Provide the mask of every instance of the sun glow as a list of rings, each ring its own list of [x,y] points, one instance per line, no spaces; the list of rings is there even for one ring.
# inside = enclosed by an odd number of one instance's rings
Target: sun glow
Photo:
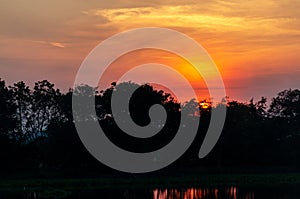
[[[206,109],[210,107],[210,104],[206,102],[202,102],[199,104],[201,108]]]
[[[111,82],[116,81],[127,71],[135,67],[143,64],[152,63],[156,63],[165,65],[171,67],[186,78],[188,82],[189,81],[195,92],[199,101],[210,98],[206,85],[203,79],[196,69],[186,60],[170,52],[154,49],[144,49],[131,52],[121,56],[111,64],[102,77],[99,83],[99,87],[103,89],[109,86]],[[183,86],[176,81],[176,77],[173,77],[168,74],[164,74],[163,69],[160,74],[154,74],[165,78],[169,80],[171,85],[175,85],[180,88]],[[142,79],[145,77],[145,80],[148,75],[154,75],[151,70],[146,73],[139,74],[139,78]],[[184,100],[192,100],[187,98]]]

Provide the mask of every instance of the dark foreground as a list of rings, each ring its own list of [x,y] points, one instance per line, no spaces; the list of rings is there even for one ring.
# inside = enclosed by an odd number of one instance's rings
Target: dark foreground
[[[198,175],[199,176],[191,175],[163,176],[164,177],[154,176],[136,176],[134,175],[125,177],[107,176],[97,178],[83,179],[22,179],[0,180],[0,198],[96,198],[129,198],[160,199],[208,199],[212,198],[219,199],[247,199],[272,198],[277,199],[286,198],[291,199],[300,197],[300,173],[290,173],[288,174],[232,174]]]

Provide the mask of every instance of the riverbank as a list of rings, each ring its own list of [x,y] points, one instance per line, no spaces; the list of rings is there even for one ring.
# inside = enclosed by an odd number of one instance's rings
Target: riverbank
[[[94,178],[69,178],[47,179],[10,179],[0,180],[0,190],[21,191],[25,189],[35,190],[46,189],[76,190],[78,189],[87,190],[99,189],[116,188],[128,188],[126,187],[135,188],[160,188],[175,187],[220,186],[245,186],[268,185],[272,186],[277,185],[300,184],[300,173],[272,173],[268,174],[220,174],[198,175],[185,174],[169,176],[142,176],[138,175],[118,176],[113,175]]]

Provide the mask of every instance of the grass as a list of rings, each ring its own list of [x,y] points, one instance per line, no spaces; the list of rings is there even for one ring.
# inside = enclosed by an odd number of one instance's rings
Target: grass
[[[79,178],[51,179],[22,179],[0,180],[0,191],[23,191],[27,189],[34,190],[58,190],[56,191],[64,190],[68,191],[75,190],[87,190],[113,188],[125,188],[129,187],[134,188],[181,187],[198,186],[227,186],[234,185],[241,186],[264,185],[271,186],[289,184],[300,184],[300,173],[277,174],[220,174],[198,175],[184,174],[173,176],[132,176],[128,177],[112,176],[105,176],[97,178]]]
[[[270,186],[272,187],[288,185],[300,185],[300,173],[288,173],[282,174],[278,173],[268,174],[207,174],[203,175],[197,174],[190,174],[182,173],[175,175],[126,175],[124,176],[108,175],[96,178],[71,178],[27,179],[5,179],[0,180],[0,193],[5,193],[17,197],[28,194],[37,193],[39,198],[49,199],[52,198],[65,198],[72,195],[73,192],[80,191],[91,191],[109,189],[137,189],[166,188],[177,188],[200,187],[217,187],[240,186]]]

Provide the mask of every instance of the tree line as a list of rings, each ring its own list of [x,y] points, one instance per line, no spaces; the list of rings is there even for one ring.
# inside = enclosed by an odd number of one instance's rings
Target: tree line
[[[9,86],[0,78],[0,174],[57,172],[67,175],[82,174],[86,171],[95,171],[102,173],[111,171],[92,157],[82,144],[76,131],[74,120],[83,120],[80,122],[99,122],[107,137],[115,144],[124,149],[135,152],[147,152],[159,149],[169,143],[176,134],[180,124],[180,114],[184,108],[188,111],[190,117],[200,117],[199,129],[195,139],[191,146],[184,155],[175,162],[171,167],[190,168],[264,168],[277,167],[297,170],[300,166],[300,90],[296,89],[284,90],[272,99],[268,106],[267,99],[263,97],[256,102],[252,99],[246,103],[226,99],[227,113],[224,129],[217,144],[210,154],[203,159],[198,159],[197,155],[209,124],[211,111],[219,107],[213,106],[207,99],[199,102],[193,99],[188,102],[181,104],[170,94],[163,91],[154,89],[150,84],[138,85],[132,82],[126,82],[118,84],[112,83],[110,87],[104,90],[98,90],[87,85],[82,85],[63,93],[47,80],[37,81],[32,89],[21,81]],[[128,88],[139,86],[131,98],[129,104],[130,116],[137,125],[144,126],[150,123],[148,112],[150,107],[154,104],[161,104],[167,112],[167,120],[161,131],[153,137],[147,138],[137,138],[124,133],[117,125],[112,114],[111,105],[112,92],[125,92]],[[80,113],[72,113],[72,96],[78,97],[91,94],[95,101],[96,118],[81,118]],[[200,114],[194,114],[196,109]]]

